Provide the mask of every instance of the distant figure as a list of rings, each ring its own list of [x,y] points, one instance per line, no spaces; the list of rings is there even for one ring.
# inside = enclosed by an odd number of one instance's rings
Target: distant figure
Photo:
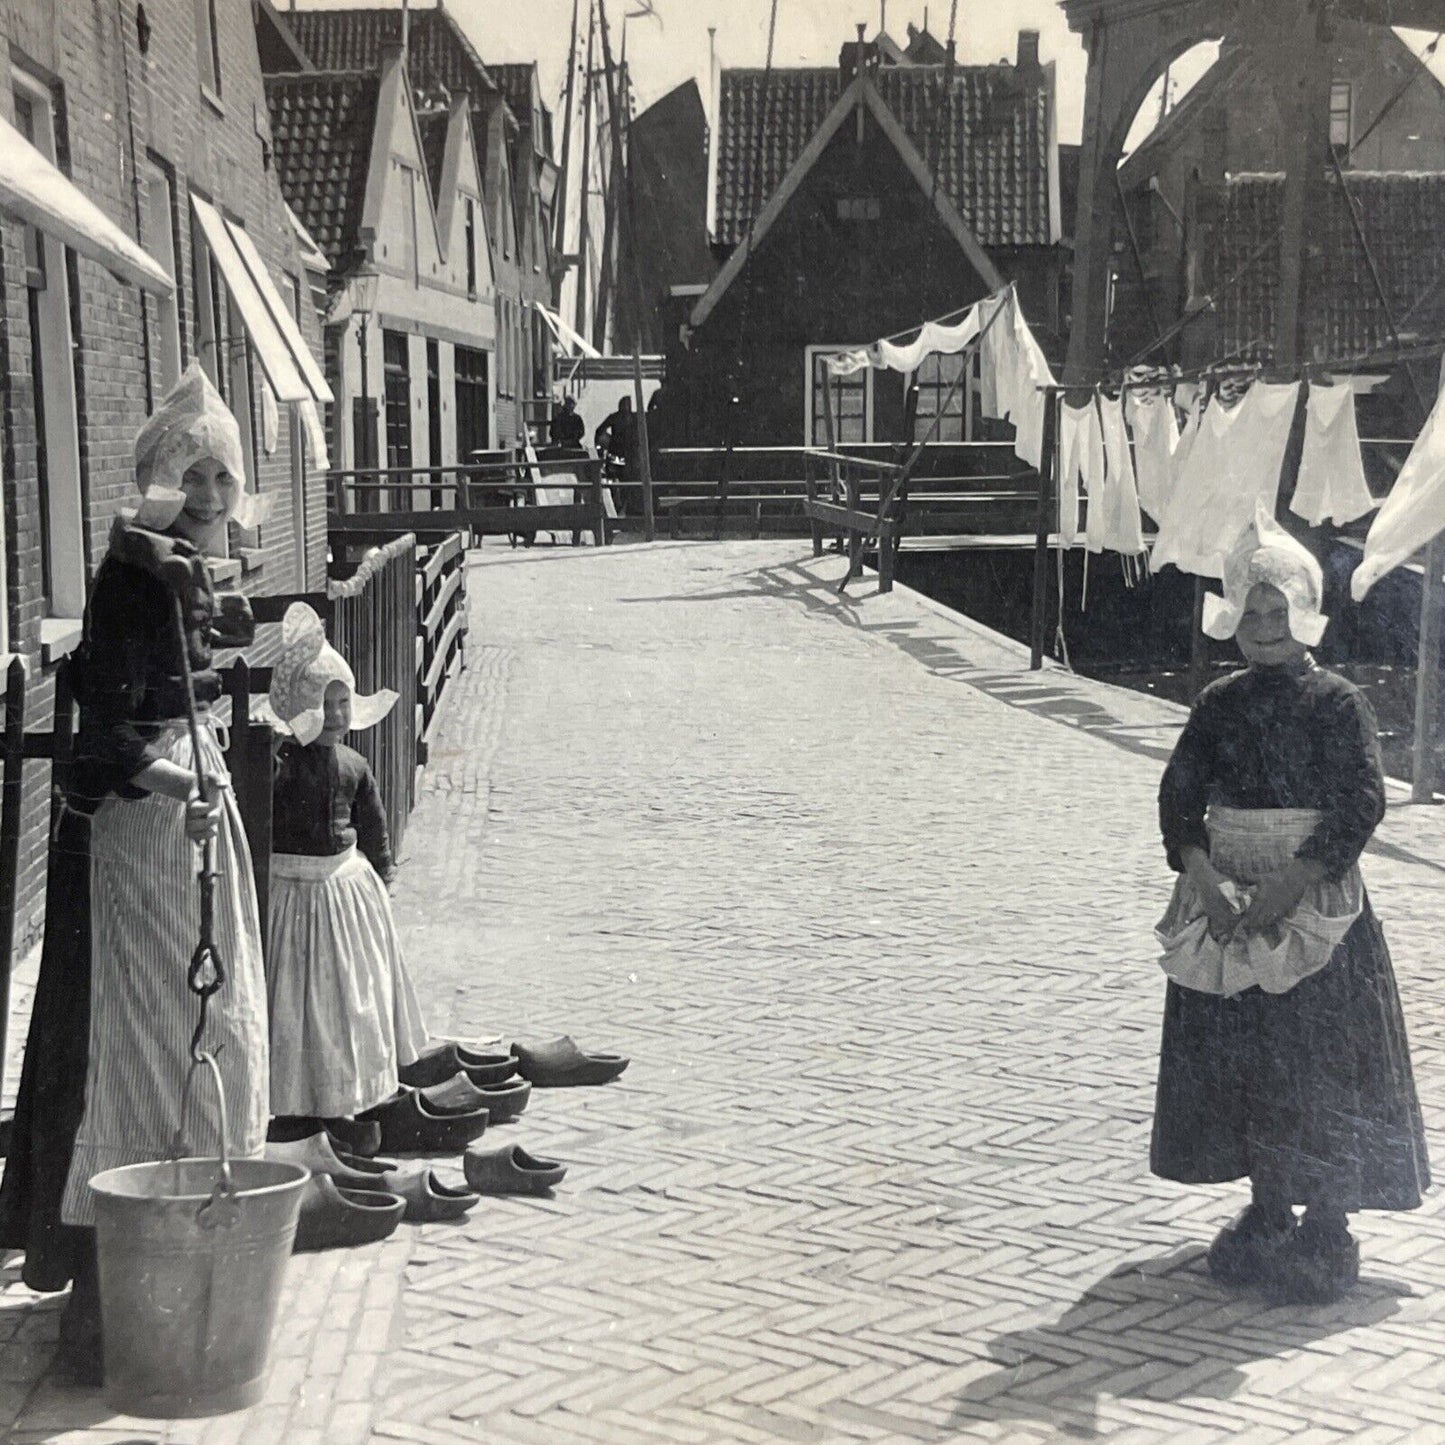
[[[598,454],[603,459],[605,472],[612,480],[631,480],[635,474],[638,436],[637,420],[631,397],[625,396],[620,399],[617,410],[608,416],[595,431],[594,440]]]
[[[575,397],[568,395],[564,399],[560,410],[553,417],[550,424],[550,438],[552,446],[578,450],[582,449],[586,426],[581,416],[577,413]]]

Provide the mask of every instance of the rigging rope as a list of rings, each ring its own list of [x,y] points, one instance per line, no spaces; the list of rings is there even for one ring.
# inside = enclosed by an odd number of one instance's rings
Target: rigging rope
[[[743,352],[755,281],[751,261],[758,215],[762,207],[763,165],[768,116],[768,103],[772,86],[774,51],[779,0],[771,0],[765,63],[758,105],[758,118],[749,211],[743,254],[744,290],[739,316],[738,334],[728,380],[724,414],[724,450],[717,483],[715,517],[715,539],[721,536],[722,516],[728,493],[729,478],[736,441],[736,410],[740,403],[737,392],[741,381]],[[721,115],[717,123],[721,130]]]

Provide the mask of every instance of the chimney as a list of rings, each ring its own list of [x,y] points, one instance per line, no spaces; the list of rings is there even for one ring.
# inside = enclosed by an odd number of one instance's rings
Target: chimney
[[[1040,31],[1031,29],[1021,29],[1018,36],[1017,67],[1020,71],[1037,71],[1040,67]]]
[[[857,23],[857,42],[848,42],[841,47],[839,59],[840,71],[845,81],[850,81],[865,70],[870,48],[865,39],[866,23]]]

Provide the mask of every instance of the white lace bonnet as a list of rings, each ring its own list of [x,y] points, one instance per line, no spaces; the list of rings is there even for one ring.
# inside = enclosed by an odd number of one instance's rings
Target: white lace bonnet
[[[142,527],[163,532],[173,523],[185,504],[180,482],[189,468],[199,461],[210,457],[222,463],[233,480],[228,517],[246,530],[258,526],[269,509],[260,497],[245,490],[245,462],[240,429],[235,417],[198,363],[192,362],[139,432],[135,445],[135,478],[144,500],[129,520]]]
[[[1247,528],[1223,564],[1223,597],[1208,595],[1204,601],[1203,630],[1212,638],[1226,641],[1235,635],[1251,588],[1260,583],[1270,584],[1283,594],[1288,605],[1290,631],[1295,640],[1313,648],[1320,642],[1330,619],[1321,611],[1323,596],[1323,572],[1315,557],[1277,522],[1263,505],[1257,508],[1255,521]]]
[[[324,726],[324,695],[330,682],[343,682],[352,695],[352,731],[370,729],[390,712],[400,695],[387,688],[368,695],[358,694],[353,671],[341,654],[326,641],[323,625],[315,611],[304,603],[292,603],[282,621],[283,654],[275,665],[267,702],[260,710],[263,720],[307,746],[319,736]]]

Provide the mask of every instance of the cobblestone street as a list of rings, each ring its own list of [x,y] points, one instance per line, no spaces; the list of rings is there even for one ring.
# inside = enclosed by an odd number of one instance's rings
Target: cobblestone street
[[[468,669],[453,683],[404,847],[396,911],[433,1031],[464,1038],[572,1036],[634,1059],[623,1079],[604,1089],[537,1092],[522,1119],[487,1135],[570,1163],[555,1199],[487,1201],[460,1224],[404,1229],[384,1246],[293,1262],[269,1403],[218,1422],[124,1422],[47,1373],[58,1305],[8,1282],[0,1307],[0,1421],[12,1440],[337,1445],[365,1442],[1013,1440],[1445,1440],[1445,1194],[1415,1214],[1360,1217],[1364,1277],[1354,1296],[1331,1308],[1279,1308],[1219,1289],[1203,1272],[1203,1246],[1244,1197],[1240,1188],[1186,1189],[1150,1177],[1147,1150],[1163,982],[1150,935],[1171,886],[1154,824],[1157,777],[1183,714],[1171,705],[1050,670],[1032,675],[1017,647],[903,589],[878,597],[871,575],[839,597],[842,561],[789,541],[474,553]],[[1445,844],[1439,812],[1406,807],[1401,789],[1364,869],[1392,942],[1432,1141],[1445,1106]]]

